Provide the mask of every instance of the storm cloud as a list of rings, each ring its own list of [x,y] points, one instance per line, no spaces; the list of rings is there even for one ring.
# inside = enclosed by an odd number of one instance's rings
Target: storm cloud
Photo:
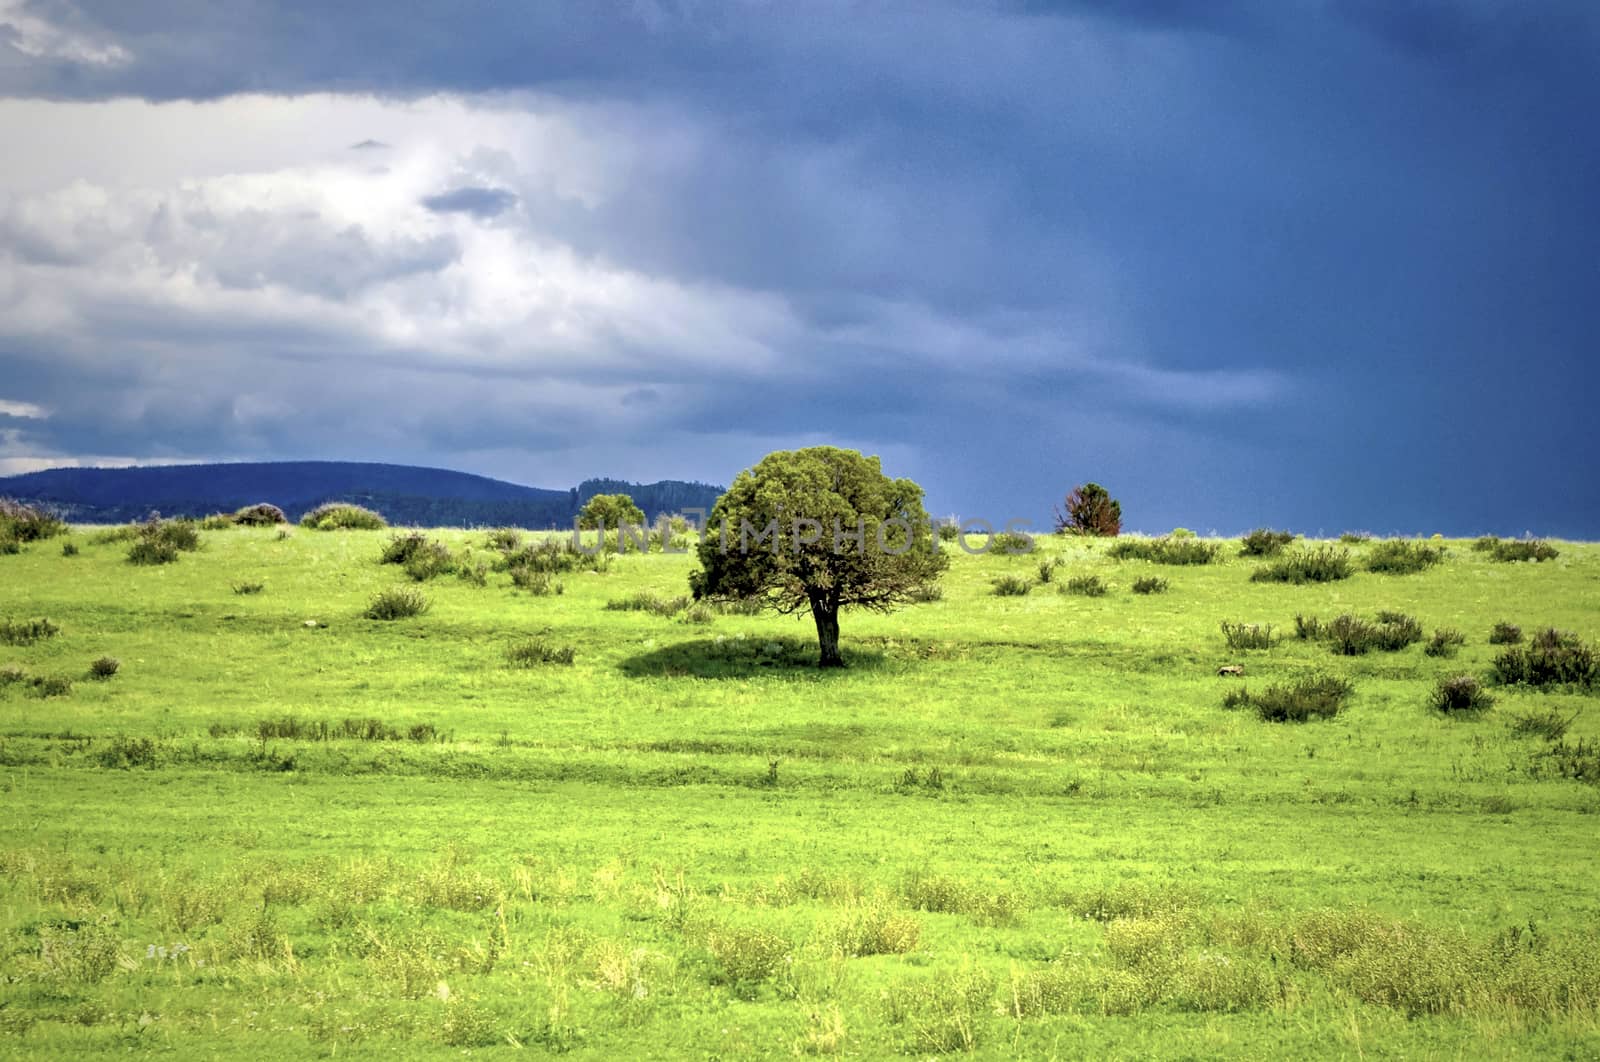
[[[171,3],[0,0],[0,137],[15,160],[0,175],[0,471],[79,461],[337,457],[430,463],[557,487],[591,475],[726,481],[770,448],[826,441],[864,448],[926,485],[931,508],[1042,522],[1066,488],[1091,477],[1112,486],[1134,526],[1237,530],[1260,521],[1314,530],[1600,531],[1588,399],[1596,390],[1600,148],[1589,128],[1600,101],[1600,15],[1582,3],[1040,3],[827,4]],[[1528,502],[1509,515],[1494,486],[1519,482]]]

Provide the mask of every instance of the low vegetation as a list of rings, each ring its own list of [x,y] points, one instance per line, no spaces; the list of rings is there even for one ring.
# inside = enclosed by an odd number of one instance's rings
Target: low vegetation
[[[1373,546],[1366,555],[1365,566],[1369,572],[1395,575],[1421,572],[1441,562],[1446,554],[1444,547],[1405,540],[1393,539],[1382,541]]]
[[[1274,556],[1282,552],[1285,547],[1294,542],[1296,537],[1292,532],[1258,528],[1246,534],[1241,541],[1240,555],[1246,557],[1261,557]]]
[[[322,531],[353,530],[379,530],[388,526],[386,519],[379,513],[356,504],[344,502],[328,502],[315,507],[302,517],[300,523],[302,527]]]
[[[1223,698],[1224,707],[1233,709],[1242,708],[1253,710],[1262,720],[1272,722],[1304,722],[1316,719],[1330,719],[1342,712],[1354,691],[1353,685],[1346,679],[1331,675],[1320,675],[1290,684],[1269,685],[1263,693],[1253,694],[1243,687],[1230,691]]]
[[[1107,555],[1115,560],[1143,560],[1160,564],[1184,566],[1209,564],[1218,560],[1222,552],[1221,544],[1188,536],[1168,535],[1154,539],[1122,537],[1107,550]]]
[[[1354,564],[1347,549],[1323,545],[1310,548],[1303,548],[1286,552],[1278,559],[1255,569],[1249,578],[1253,582],[1285,583],[1297,585],[1332,582],[1349,578],[1354,572]]]
[[[427,612],[431,606],[429,599],[419,590],[407,587],[393,587],[381,591],[372,598],[363,614],[368,619],[388,621],[419,616]]]

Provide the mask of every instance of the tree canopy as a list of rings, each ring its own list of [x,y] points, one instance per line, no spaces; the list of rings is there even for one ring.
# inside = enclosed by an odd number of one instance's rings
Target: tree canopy
[[[753,468],[741,472],[713,508],[698,552],[702,568],[690,577],[695,598],[732,599],[760,598],[782,614],[810,610],[817,626],[821,667],[840,666],[838,613],[843,608],[856,606],[885,612],[906,603],[935,582],[950,560],[939,549],[923,504],[923,491],[913,480],[885,476],[879,459],[852,450],[824,446],[770,453]]]
[[[614,530],[625,524],[638,528],[645,524],[645,514],[627,493],[596,494],[584,504],[578,515],[578,526],[582,529],[591,530],[601,526]]]
[[[1057,510],[1056,529],[1059,533],[1114,537],[1121,533],[1121,506],[1103,486],[1093,482],[1089,482],[1075,488],[1065,498],[1065,511]]]

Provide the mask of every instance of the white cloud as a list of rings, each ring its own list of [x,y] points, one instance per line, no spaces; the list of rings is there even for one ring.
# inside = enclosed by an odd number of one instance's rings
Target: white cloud
[[[65,60],[74,63],[103,67],[119,66],[129,63],[133,57],[129,51],[117,43],[72,31],[27,11],[23,0],[0,0],[0,47],[9,47],[29,58]]]

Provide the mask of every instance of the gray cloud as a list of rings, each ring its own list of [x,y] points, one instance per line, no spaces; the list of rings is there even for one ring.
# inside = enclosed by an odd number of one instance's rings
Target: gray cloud
[[[515,194],[500,188],[467,186],[424,197],[421,202],[428,209],[436,213],[462,213],[485,219],[495,217],[514,207],[518,201]]]

